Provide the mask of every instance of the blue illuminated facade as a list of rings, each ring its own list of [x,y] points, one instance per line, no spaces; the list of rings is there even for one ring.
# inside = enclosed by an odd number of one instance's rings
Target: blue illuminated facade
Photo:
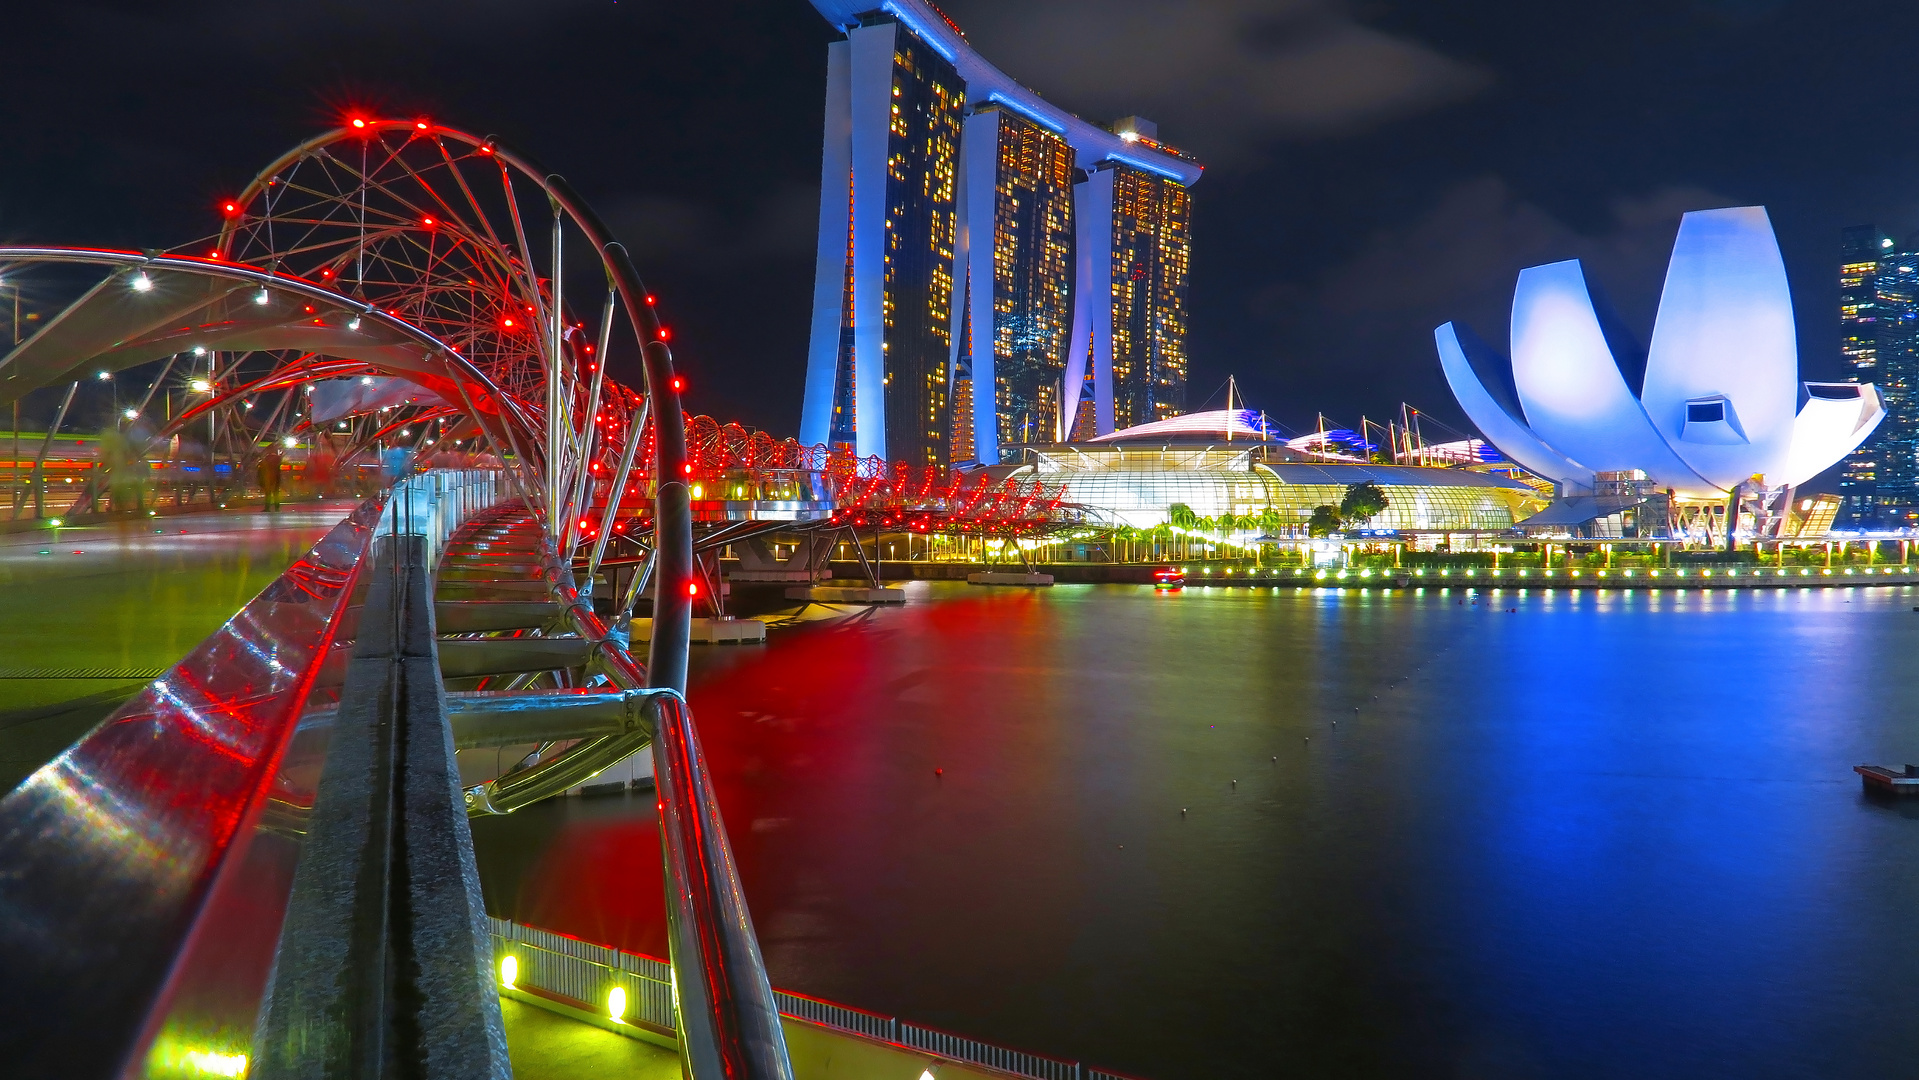
[[[1463,410],[1500,451],[1571,493],[1591,493],[1597,474],[1643,472],[1658,486],[1695,499],[1720,499],[1737,489],[1788,490],[1831,466],[1869,437],[1885,413],[1873,384],[1799,382],[1793,312],[1782,259],[1763,206],[1689,212],[1682,217],[1649,347],[1643,351],[1605,303],[1577,260],[1527,268],[1520,273],[1512,310],[1510,362],[1503,361],[1465,327],[1449,322],[1434,331],[1442,368]]]

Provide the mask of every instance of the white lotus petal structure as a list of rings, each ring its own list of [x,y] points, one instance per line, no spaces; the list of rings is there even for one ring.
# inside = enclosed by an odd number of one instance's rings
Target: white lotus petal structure
[[[1448,322],[1434,331],[1442,368],[1460,406],[1488,439],[1512,460],[1571,491],[1590,490],[1596,473],[1638,470],[1683,496],[1715,499],[1752,480],[1763,486],[1799,485],[1838,461],[1872,434],[1885,412],[1873,384],[1799,382],[1794,321],[1783,259],[1763,206],[1693,211],[1682,216],[1648,350],[1642,351],[1592,287],[1577,259],[1532,267],[1520,272],[1512,309],[1510,361],[1500,356],[1462,324]]]

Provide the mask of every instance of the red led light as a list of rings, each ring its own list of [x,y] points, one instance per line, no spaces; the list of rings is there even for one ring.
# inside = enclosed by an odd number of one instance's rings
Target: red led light
[[[650,306],[656,304],[656,297],[650,294],[645,297],[645,303]]]
[[[670,330],[664,326],[659,329],[659,339],[663,341],[670,340]]]
[[[231,200],[223,204],[223,212],[229,215],[237,214],[240,209],[239,205]]]
[[[685,383],[683,377],[675,376],[671,381],[671,387],[676,393],[685,389]]]
[[[427,122],[423,121],[418,121],[416,124],[416,129],[423,131],[428,130],[429,126]]]
[[[690,597],[697,597],[699,590],[698,582],[688,582],[687,587],[687,595]]]
[[[693,468],[692,463],[686,463],[682,465],[683,473],[687,475],[691,475]]]
[[[357,129],[363,129],[367,126],[367,122],[361,118],[353,118],[351,121],[351,126]]]
[[[433,227],[436,223],[434,218],[429,216],[423,218],[423,224],[428,227]]]
[[[516,325],[512,317],[506,317],[503,321],[503,326],[510,329]]]
[[[493,152],[490,146],[483,145],[478,148],[478,152],[482,154],[490,154]]]

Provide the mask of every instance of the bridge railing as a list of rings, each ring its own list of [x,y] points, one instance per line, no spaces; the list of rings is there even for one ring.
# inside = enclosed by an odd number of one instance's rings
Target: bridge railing
[[[376,535],[408,534],[424,536],[429,567],[436,567],[448,541],[461,526],[479,512],[498,503],[509,486],[505,473],[499,470],[434,470],[416,474],[396,484],[376,529]]]
[[[660,960],[491,916],[495,977],[522,999],[537,1005],[552,1003],[631,1026],[638,1022],[662,1036],[674,1030],[670,965]],[[966,1037],[846,1005],[777,989],[773,991],[781,1016],[953,1062],[961,1062],[1032,1080],[1131,1080],[1123,1074],[1096,1069],[1079,1062],[1050,1057]],[[624,1009],[617,1018],[610,1015],[609,1003],[615,988],[620,988]]]
[[[222,627],[85,736],[0,801],[0,904],[0,951],[9,972],[0,1053],[10,1075],[86,1076],[245,1072],[258,1008],[269,978],[330,732],[304,723],[312,705],[338,696],[346,645],[355,639],[367,555],[384,502],[362,504]]]
[[[428,473],[359,506],[227,622],[89,733],[0,801],[0,902],[0,945],[13,987],[0,1037],[6,1075],[243,1074],[257,1054],[251,1040],[279,948],[295,875],[312,852],[311,831],[319,778],[332,746],[349,653],[358,639],[376,536],[419,529],[443,535],[498,495],[498,473]]]

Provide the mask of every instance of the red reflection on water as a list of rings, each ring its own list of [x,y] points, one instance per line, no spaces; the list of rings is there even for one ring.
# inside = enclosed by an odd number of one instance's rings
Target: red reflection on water
[[[663,958],[668,954],[658,827],[650,815],[635,813],[626,816],[571,821],[552,836],[524,878],[514,900],[514,919],[597,943]],[[633,806],[651,809],[651,800],[633,799]]]
[[[687,695],[763,947],[779,939],[804,939],[825,891],[861,910],[917,877],[926,860],[942,864],[940,887],[980,888],[956,882],[993,842],[978,832],[977,801],[995,802],[994,777],[1026,768],[1030,748],[1006,740],[998,726],[959,718],[1006,713],[1001,691],[979,664],[1043,664],[1054,619],[1039,597],[1010,593],[949,600],[835,625],[816,625],[780,635],[774,646],[702,654]],[[667,949],[657,821],[652,798],[564,800],[481,837],[489,871],[520,863],[494,884],[512,890],[501,916],[598,943],[660,957]],[[1037,837],[1028,857],[1068,865],[1072,855]],[[1038,952],[1057,946],[1035,941]]]

